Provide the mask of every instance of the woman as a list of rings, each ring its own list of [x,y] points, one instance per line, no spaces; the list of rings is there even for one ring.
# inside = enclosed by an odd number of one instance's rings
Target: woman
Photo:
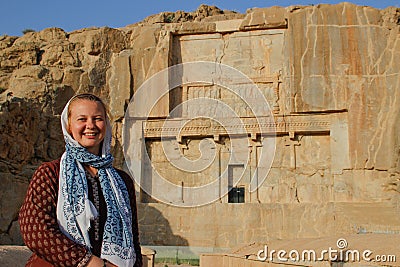
[[[30,183],[25,201],[20,210],[19,217],[21,232],[26,245],[34,252],[26,266],[142,266],[142,260],[138,232],[135,192],[133,182],[129,175],[112,167],[113,158],[110,153],[111,135],[111,127],[106,112],[105,106],[101,99],[91,94],[81,94],[70,99],[63,111],[61,117],[62,130],[66,144],[66,150],[60,159],[44,163],[37,169]]]

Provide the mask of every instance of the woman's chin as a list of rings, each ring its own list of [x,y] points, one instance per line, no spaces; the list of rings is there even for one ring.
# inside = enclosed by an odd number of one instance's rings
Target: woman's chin
[[[97,154],[99,150],[100,146],[97,142],[85,142],[84,144],[80,144],[90,152],[94,154]]]

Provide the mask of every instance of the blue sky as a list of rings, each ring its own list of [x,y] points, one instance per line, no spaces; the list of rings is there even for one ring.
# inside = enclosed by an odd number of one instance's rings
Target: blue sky
[[[202,4],[214,5],[220,8],[245,13],[248,8],[255,7],[266,7],[278,5],[284,7],[297,4],[300,5],[307,5],[323,3],[336,4],[344,1],[324,0],[319,1],[307,0],[283,0],[279,1],[243,0],[216,0],[212,1],[206,0],[201,1],[195,0],[145,0],[141,1],[125,0],[113,0],[109,1],[99,0],[95,1],[91,0],[71,0],[67,1],[57,0],[1,0],[0,35],[10,35],[21,36],[24,29],[32,29],[38,31],[50,27],[58,27],[63,29],[68,32],[78,29],[95,26],[96,27],[108,26],[114,28],[121,27],[141,21],[147,16],[165,11],[175,11],[179,10],[190,11],[196,10],[198,6]],[[400,0],[353,0],[350,2],[360,5],[366,5],[382,9],[391,6],[400,7]]]

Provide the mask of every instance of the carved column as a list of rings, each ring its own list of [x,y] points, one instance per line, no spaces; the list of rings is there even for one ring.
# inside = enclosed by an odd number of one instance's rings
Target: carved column
[[[293,132],[289,132],[289,136],[285,138],[285,146],[289,146],[290,148],[290,169],[296,169],[296,146],[300,146],[301,145],[300,143],[301,137]]]
[[[258,175],[258,168],[259,152],[259,148],[263,147],[262,142],[262,137],[258,136],[258,138],[250,138],[249,142],[250,156],[250,183],[248,187],[249,197],[249,202],[254,203],[260,203],[259,196],[259,191],[258,184],[259,186]]]

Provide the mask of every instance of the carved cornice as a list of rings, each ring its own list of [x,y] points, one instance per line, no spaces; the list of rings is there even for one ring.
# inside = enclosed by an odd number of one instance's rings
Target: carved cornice
[[[230,119],[225,118],[220,120],[216,119],[209,119],[199,118],[190,120],[186,119],[148,120],[143,122],[143,130],[145,138],[165,138],[198,137],[225,135],[233,136],[244,135],[285,135],[291,133],[329,133],[331,124],[331,115],[293,115],[291,116],[277,116],[273,117],[247,118],[234,118]]]

